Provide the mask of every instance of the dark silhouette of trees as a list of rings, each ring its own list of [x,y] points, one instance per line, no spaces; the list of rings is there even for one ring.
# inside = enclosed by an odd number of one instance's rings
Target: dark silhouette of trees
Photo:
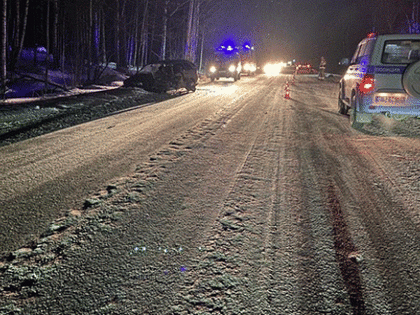
[[[65,81],[65,85],[73,86],[97,80],[107,66],[112,66],[124,71],[139,68],[145,64],[160,59],[173,59],[184,58],[202,65],[202,53],[205,48],[205,41],[220,30],[227,21],[225,16],[228,8],[232,7],[232,2],[227,0],[37,0],[1,0],[0,94],[5,92],[7,79],[13,79],[25,71],[22,53],[23,49],[32,50],[34,56],[31,65],[45,75],[45,82],[48,82],[48,72],[56,68],[72,75],[72,82]],[[363,29],[375,27],[380,31],[391,32],[401,31],[403,27],[413,29],[418,26],[418,14],[419,0],[355,0],[342,4],[342,11],[333,12],[336,28],[342,30],[340,34],[354,32],[360,20],[364,20]],[[335,38],[335,30],[324,26],[324,32],[330,39]],[[355,44],[351,42],[343,42],[338,49],[347,50]],[[293,2],[289,1],[289,6],[285,5],[284,10],[295,10]],[[361,16],[361,7],[366,8]],[[40,46],[45,48],[37,52]],[[252,4],[247,3],[250,9]]]
[[[15,77],[23,69],[24,63],[20,63],[22,48],[30,48],[34,55],[32,65],[44,69],[46,84],[49,70],[56,69],[72,74],[73,80],[65,85],[76,85],[97,80],[105,67],[111,65],[123,70],[138,68],[151,61],[170,58],[187,58],[197,63],[197,49],[200,15],[199,7],[209,0],[75,0],[71,1],[57,0],[2,0],[1,47],[1,86],[5,88],[7,75]],[[47,57],[40,58],[40,47],[47,51]]]
[[[5,94],[6,90],[7,70],[6,65],[7,67],[7,0],[2,0],[1,17],[1,23],[0,28],[1,26],[1,37],[0,60],[1,64],[0,77],[0,92],[3,96]]]

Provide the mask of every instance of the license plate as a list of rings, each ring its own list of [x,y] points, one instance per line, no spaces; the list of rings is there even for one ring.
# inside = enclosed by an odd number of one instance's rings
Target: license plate
[[[385,94],[376,94],[374,95],[373,104],[371,105],[378,106],[405,106],[406,104],[407,98],[407,94],[399,93],[387,93]]]

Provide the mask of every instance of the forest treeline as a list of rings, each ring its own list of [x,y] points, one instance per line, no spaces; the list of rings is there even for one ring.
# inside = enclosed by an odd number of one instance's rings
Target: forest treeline
[[[49,70],[56,69],[72,75],[74,85],[95,81],[109,63],[122,70],[137,67],[159,59],[188,59],[200,66],[202,61],[203,43],[208,36],[220,29],[227,20],[244,19],[237,24],[255,24],[260,48],[270,40],[266,33],[268,23],[260,13],[253,11],[255,7],[265,7],[268,15],[273,1],[207,0],[0,0],[1,7],[0,38],[0,95],[5,94],[7,82],[19,77],[19,70],[32,66],[33,70],[42,71],[47,83]],[[307,34],[316,39],[306,42],[297,42],[293,36],[284,38],[286,43],[275,43],[280,53],[283,44],[306,58],[311,52],[317,59],[322,53],[331,60],[351,51],[366,31],[375,29],[381,33],[404,32],[419,33],[419,0],[347,0],[343,1],[323,0],[308,2],[308,7],[323,4],[326,10],[305,11],[300,2],[292,0],[278,0],[284,11],[283,18],[269,28],[281,28]],[[302,20],[293,19],[294,16],[303,16]],[[235,17],[227,16],[230,12],[235,12]],[[34,61],[27,63],[31,57]],[[314,48],[313,41],[317,42]]]
[[[35,57],[47,52],[48,58],[44,57],[43,67],[49,69],[58,69],[73,74],[77,81],[94,81],[100,74],[103,67],[110,63],[119,68],[139,67],[153,60],[182,58],[198,63],[198,51],[203,32],[211,28],[211,17],[218,14],[222,0],[49,0],[2,0],[1,84],[4,88],[6,78],[10,79],[19,67],[24,49],[31,48]]]

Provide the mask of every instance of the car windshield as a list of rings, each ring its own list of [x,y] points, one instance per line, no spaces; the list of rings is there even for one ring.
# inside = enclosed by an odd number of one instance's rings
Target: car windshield
[[[386,41],[382,57],[382,63],[403,64],[407,64],[419,60],[420,44],[420,40],[394,40],[390,41]]]

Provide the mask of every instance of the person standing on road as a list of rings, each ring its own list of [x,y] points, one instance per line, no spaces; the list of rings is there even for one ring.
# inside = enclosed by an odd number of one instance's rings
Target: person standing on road
[[[320,64],[319,69],[319,80],[323,80],[325,79],[325,75],[326,61],[324,57],[322,55]]]

